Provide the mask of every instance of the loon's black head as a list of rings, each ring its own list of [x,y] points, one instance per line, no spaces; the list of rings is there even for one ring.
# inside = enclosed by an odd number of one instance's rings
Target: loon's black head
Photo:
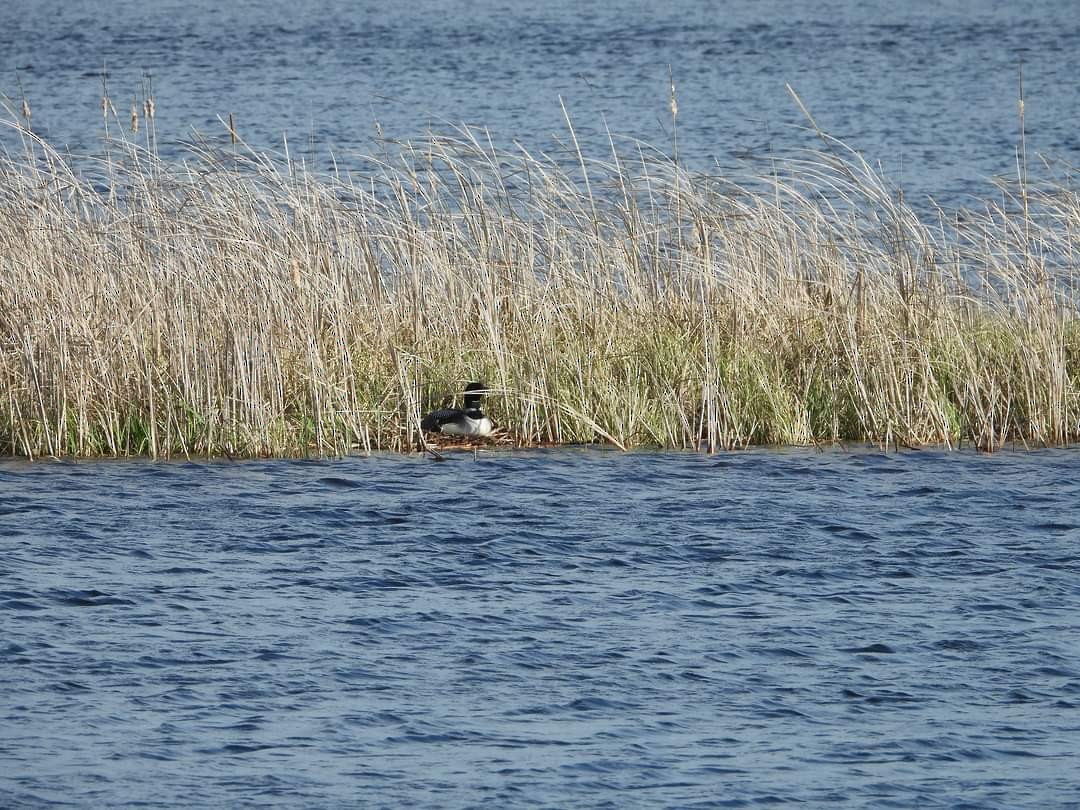
[[[463,398],[464,408],[469,411],[475,410],[479,410],[483,393],[486,393],[486,385],[480,382],[471,382],[466,386]]]

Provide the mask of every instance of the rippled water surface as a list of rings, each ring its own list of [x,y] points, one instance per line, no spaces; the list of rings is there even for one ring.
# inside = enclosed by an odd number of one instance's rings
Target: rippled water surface
[[[453,456],[444,464],[409,456],[230,463],[0,462],[0,790],[5,806],[538,806],[567,807],[742,806],[794,802],[833,807],[1076,807],[1080,789],[1080,491],[1075,450],[996,454],[760,451],[713,456],[566,450]]]
[[[1023,63],[1031,171],[1041,170],[1035,152],[1080,164],[1080,17],[1075,0],[914,0],[826,0],[794,4],[781,0],[634,0],[579,3],[574,0],[418,0],[408,3],[357,3],[350,0],[6,0],[0,6],[0,89],[18,101],[24,92],[32,105],[34,128],[58,145],[94,152],[102,134],[101,75],[104,67],[117,113],[113,135],[128,123],[132,97],[140,97],[143,70],[154,76],[160,148],[167,157],[181,154],[176,144],[195,128],[221,141],[230,112],[243,138],[257,149],[281,148],[287,132],[293,155],[329,168],[332,148],[340,166],[356,166],[351,150],[371,151],[376,119],[389,137],[414,138],[464,122],[489,128],[493,141],[508,148],[517,140],[533,151],[555,148],[552,135],[567,136],[560,98],[575,120],[579,141],[591,156],[609,154],[606,124],[615,135],[641,138],[670,152],[669,68],[678,88],[680,153],[687,164],[705,170],[771,172],[775,155],[790,157],[800,148],[821,146],[784,87],[795,86],[822,127],[878,161],[914,200],[928,193],[950,204],[992,194],[989,175],[1017,176],[1019,69]],[[10,133],[0,133],[0,144],[13,144]]]

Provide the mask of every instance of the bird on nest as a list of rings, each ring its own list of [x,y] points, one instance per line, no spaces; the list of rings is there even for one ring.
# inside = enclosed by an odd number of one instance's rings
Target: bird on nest
[[[421,427],[424,431],[455,436],[474,437],[486,437],[491,435],[494,430],[493,422],[481,411],[480,404],[487,387],[482,382],[471,382],[466,386],[463,398],[463,408],[441,408],[425,415],[421,421]]]

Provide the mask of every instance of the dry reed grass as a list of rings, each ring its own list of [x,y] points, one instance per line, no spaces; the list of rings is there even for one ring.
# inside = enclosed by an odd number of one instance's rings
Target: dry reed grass
[[[102,161],[74,166],[19,122],[24,151],[0,162],[0,448],[16,455],[285,455],[416,448],[420,414],[471,378],[488,381],[490,414],[519,444],[605,441],[621,447],[722,448],[761,443],[802,444],[851,440],[893,445],[1046,445],[1076,441],[1080,429],[1077,275],[1080,252],[1080,198],[1068,183],[1008,191],[976,212],[919,216],[860,157],[835,143],[747,187],[685,171],[673,159],[640,146],[593,161],[576,151],[573,161],[497,150],[473,130],[385,148],[362,175],[316,175],[283,158],[196,143],[184,164],[155,158],[152,108],[144,107],[146,145],[112,140]]]

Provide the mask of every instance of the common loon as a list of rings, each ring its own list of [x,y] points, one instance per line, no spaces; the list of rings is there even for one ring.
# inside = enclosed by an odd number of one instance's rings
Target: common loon
[[[421,420],[421,427],[424,431],[437,432],[450,435],[483,437],[491,434],[493,430],[493,422],[480,410],[480,403],[483,393],[487,389],[483,383],[471,382],[466,386],[463,399],[464,409],[450,408],[439,409],[428,414]]]

